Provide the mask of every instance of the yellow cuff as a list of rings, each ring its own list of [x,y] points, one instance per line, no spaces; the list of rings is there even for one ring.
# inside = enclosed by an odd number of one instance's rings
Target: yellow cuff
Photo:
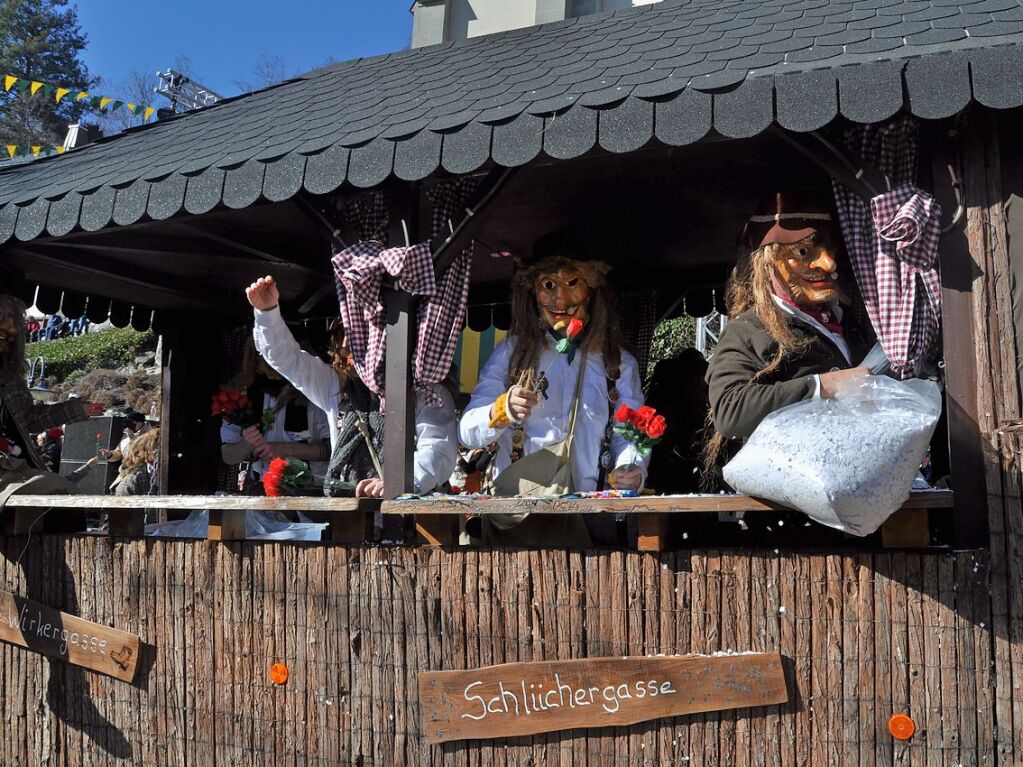
[[[509,393],[505,392],[498,397],[494,404],[493,409],[494,414],[488,424],[489,428],[506,428],[512,424],[512,420],[508,405]]]

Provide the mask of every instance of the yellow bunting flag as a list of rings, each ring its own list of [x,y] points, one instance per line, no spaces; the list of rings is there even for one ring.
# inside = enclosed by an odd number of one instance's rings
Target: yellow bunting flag
[[[6,148],[9,155],[12,159],[14,157],[17,151],[17,145],[6,145]]]
[[[32,81],[30,87],[30,94],[34,95],[43,87],[44,83],[36,81]]]
[[[105,110],[107,106],[113,99],[110,97],[101,97],[99,105],[101,110]]]
[[[62,145],[56,147],[56,150],[58,154],[63,154],[66,150],[66,148]]]
[[[80,101],[89,97],[89,93],[84,91],[80,91],[75,98],[76,101]]]
[[[55,100],[58,104],[70,91],[69,89],[57,87],[55,95]]]
[[[125,105],[129,111],[135,114],[136,106],[135,104],[129,102],[125,104]]]
[[[4,81],[4,87],[5,91],[9,91],[17,81],[18,79],[16,76],[6,75]]]
[[[34,145],[30,147],[32,152],[34,156],[38,158],[41,151],[42,147],[41,145]]]
[[[148,121],[150,117],[155,111],[154,107],[150,107],[146,106],[144,113],[144,118],[143,116],[144,121]]]

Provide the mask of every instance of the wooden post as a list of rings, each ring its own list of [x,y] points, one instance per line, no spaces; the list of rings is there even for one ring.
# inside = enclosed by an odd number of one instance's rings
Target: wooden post
[[[945,363],[946,409],[948,428],[950,465],[956,493],[953,514],[953,537],[956,547],[977,548],[987,544],[985,502],[984,459],[977,404],[978,374],[974,316],[974,283],[977,279],[976,266],[966,231],[966,214],[955,228],[941,238],[939,252],[942,292],[943,359]],[[948,218],[956,211],[957,201],[950,184],[948,167],[956,168],[954,150],[945,136],[943,141],[931,142],[936,147],[932,155],[936,194]]]
[[[415,317],[413,298],[410,294],[394,290],[387,290],[384,301],[387,311],[386,361],[385,365],[386,425],[383,462],[385,494],[388,498],[413,491],[413,469],[415,397],[412,387],[412,370],[415,345]]]

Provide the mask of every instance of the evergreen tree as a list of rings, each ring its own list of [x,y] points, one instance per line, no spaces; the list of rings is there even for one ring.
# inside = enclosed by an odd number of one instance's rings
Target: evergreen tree
[[[20,93],[13,88],[7,93],[0,87],[0,145],[61,144],[68,124],[77,121],[87,106],[74,100],[74,95],[81,90],[87,90],[93,82],[81,57],[87,39],[80,29],[76,8],[66,0],[0,0],[0,78],[9,75],[75,89],[57,104],[53,95]]]

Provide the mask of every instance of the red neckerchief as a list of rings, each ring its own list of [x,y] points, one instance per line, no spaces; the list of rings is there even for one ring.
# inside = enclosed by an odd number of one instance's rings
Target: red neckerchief
[[[844,328],[833,311],[829,308],[821,309],[817,307],[800,305],[793,301],[787,289],[776,276],[772,273],[772,285],[774,294],[784,303],[811,317],[830,332],[839,336],[844,336]]]

